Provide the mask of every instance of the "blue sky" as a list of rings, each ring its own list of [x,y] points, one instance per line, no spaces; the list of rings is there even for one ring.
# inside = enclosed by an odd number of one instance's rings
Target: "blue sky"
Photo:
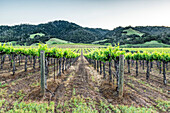
[[[45,23],[50,21],[59,20],[64,20],[75,23],[84,27],[86,27],[112,29],[119,26],[148,26],[170,26],[170,0],[0,0],[0,25],[11,25],[22,24],[26,23],[33,24]]]

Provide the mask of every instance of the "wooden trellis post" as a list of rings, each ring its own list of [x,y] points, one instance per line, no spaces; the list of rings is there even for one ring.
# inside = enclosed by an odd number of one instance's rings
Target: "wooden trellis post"
[[[12,54],[13,64],[13,76],[15,73],[15,69],[16,71],[15,66],[15,59],[14,54]]]
[[[45,89],[46,85],[45,87],[46,82],[45,75],[45,53],[46,52],[42,51],[40,53],[40,61],[41,65],[40,63],[41,71],[41,92],[44,96],[45,92]]]
[[[120,55],[119,58],[119,74],[118,87],[118,94],[119,98],[123,97],[123,93],[124,79],[124,55]]]

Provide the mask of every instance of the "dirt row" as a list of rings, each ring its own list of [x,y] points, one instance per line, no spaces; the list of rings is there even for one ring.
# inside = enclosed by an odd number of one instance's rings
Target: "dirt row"
[[[14,77],[6,78],[5,80],[8,85],[0,89],[3,94],[4,95],[0,94],[0,98],[5,98],[11,103],[16,100],[23,101],[21,100],[27,101],[31,100],[32,101],[39,101],[37,102],[46,101],[50,102],[54,100],[56,108],[59,103],[64,105],[65,101],[69,100],[78,95],[86,98],[90,98],[96,102],[100,104],[100,101],[106,101],[115,105],[121,105],[119,104],[131,106],[132,105],[137,107],[141,106],[146,107],[154,106],[159,112],[164,112],[156,105],[158,104],[157,100],[169,101],[170,96],[168,95],[170,87],[169,84],[165,86],[162,81],[158,83],[162,78],[157,73],[156,67],[153,68],[149,80],[146,80],[146,73],[139,67],[139,75],[137,78],[135,75],[135,67],[131,67],[131,73],[127,73],[127,65],[125,62],[125,80],[124,93],[123,98],[117,98],[116,85],[107,79],[103,79],[103,75],[101,75],[94,69],[92,65],[89,64],[82,54],[76,63],[73,65],[60,76],[56,76],[55,81],[53,78],[54,73],[53,69],[54,69],[53,65],[49,65],[49,78],[47,82],[47,91],[44,97],[41,93],[40,86],[40,72],[37,63],[36,66],[36,70],[33,70],[31,64],[28,68],[28,72],[22,72],[19,66]],[[106,65],[106,76],[108,76],[108,65]],[[10,74],[7,71],[8,77]],[[169,76],[167,78],[169,81]],[[62,111],[64,109],[59,109]]]

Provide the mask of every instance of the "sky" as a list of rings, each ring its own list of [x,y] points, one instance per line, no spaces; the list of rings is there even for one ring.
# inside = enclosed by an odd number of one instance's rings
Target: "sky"
[[[123,26],[121,27],[130,26],[170,26],[170,0],[0,0],[0,25],[6,25],[29,24],[35,24],[46,23],[50,21],[59,20],[63,20],[75,23],[83,27],[100,28],[113,30],[115,27]]]

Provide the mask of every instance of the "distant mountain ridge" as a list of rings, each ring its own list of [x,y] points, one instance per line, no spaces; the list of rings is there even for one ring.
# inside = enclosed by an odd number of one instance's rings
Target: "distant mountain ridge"
[[[51,38],[58,38],[69,42],[78,43],[90,43],[96,40],[98,40],[102,39],[102,36],[106,34],[109,30],[98,28],[84,28],[74,23],[72,23],[67,21],[63,21],[59,20],[61,21],[56,21],[45,23],[46,24],[32,25],[24,24],[12,26],[0,26],[0,38],[1,42],[6,42],[15,41],[19,42],[17,43],[23,45],[25,42],[27,45],[31,45],[33,43],[38,43],[39,41],[44,42],[50,39]],[[34,38],[29,38],[31,34],[35,34],[38,33],[42,33],[46,35],[44,36],[37,36]]]
[[[166,44],[170,44],[170,27],[158,26],[144,26],[130,27],[132,26],[124,27],[118,27],[112,30],[103,29],[99,28],[93,28],[83,27],[73,23],[67,21],[59,20],[60,21],[55,21],[42,24],[34,25],[24,24],[12,26],[0,26],[0,42],[6,42],[17,41],[17,44],[24,45],[24,44],[29,45],[33,44],[34,43],[42,42],[44,43],[52,38],[56,38],[70,42],[77,43],[90,43],[94,42],[100,44],[110,43],[115,44],[113,43],[128,44],[137,44],[144,43],[148,41],[155,40]],[[40,35],[37,34],[42,34]]]
[[[103,42],[100,44],[107,43],[120,43],[121,45],[126,44],[141,44],[150,41],[155,40],[161,43],[170,44],[170,27],[158,26],[141,26],[133,27],[130,26],[126,27],[118,27],[107,33],[103,36],[103,39],[107,40]]]

